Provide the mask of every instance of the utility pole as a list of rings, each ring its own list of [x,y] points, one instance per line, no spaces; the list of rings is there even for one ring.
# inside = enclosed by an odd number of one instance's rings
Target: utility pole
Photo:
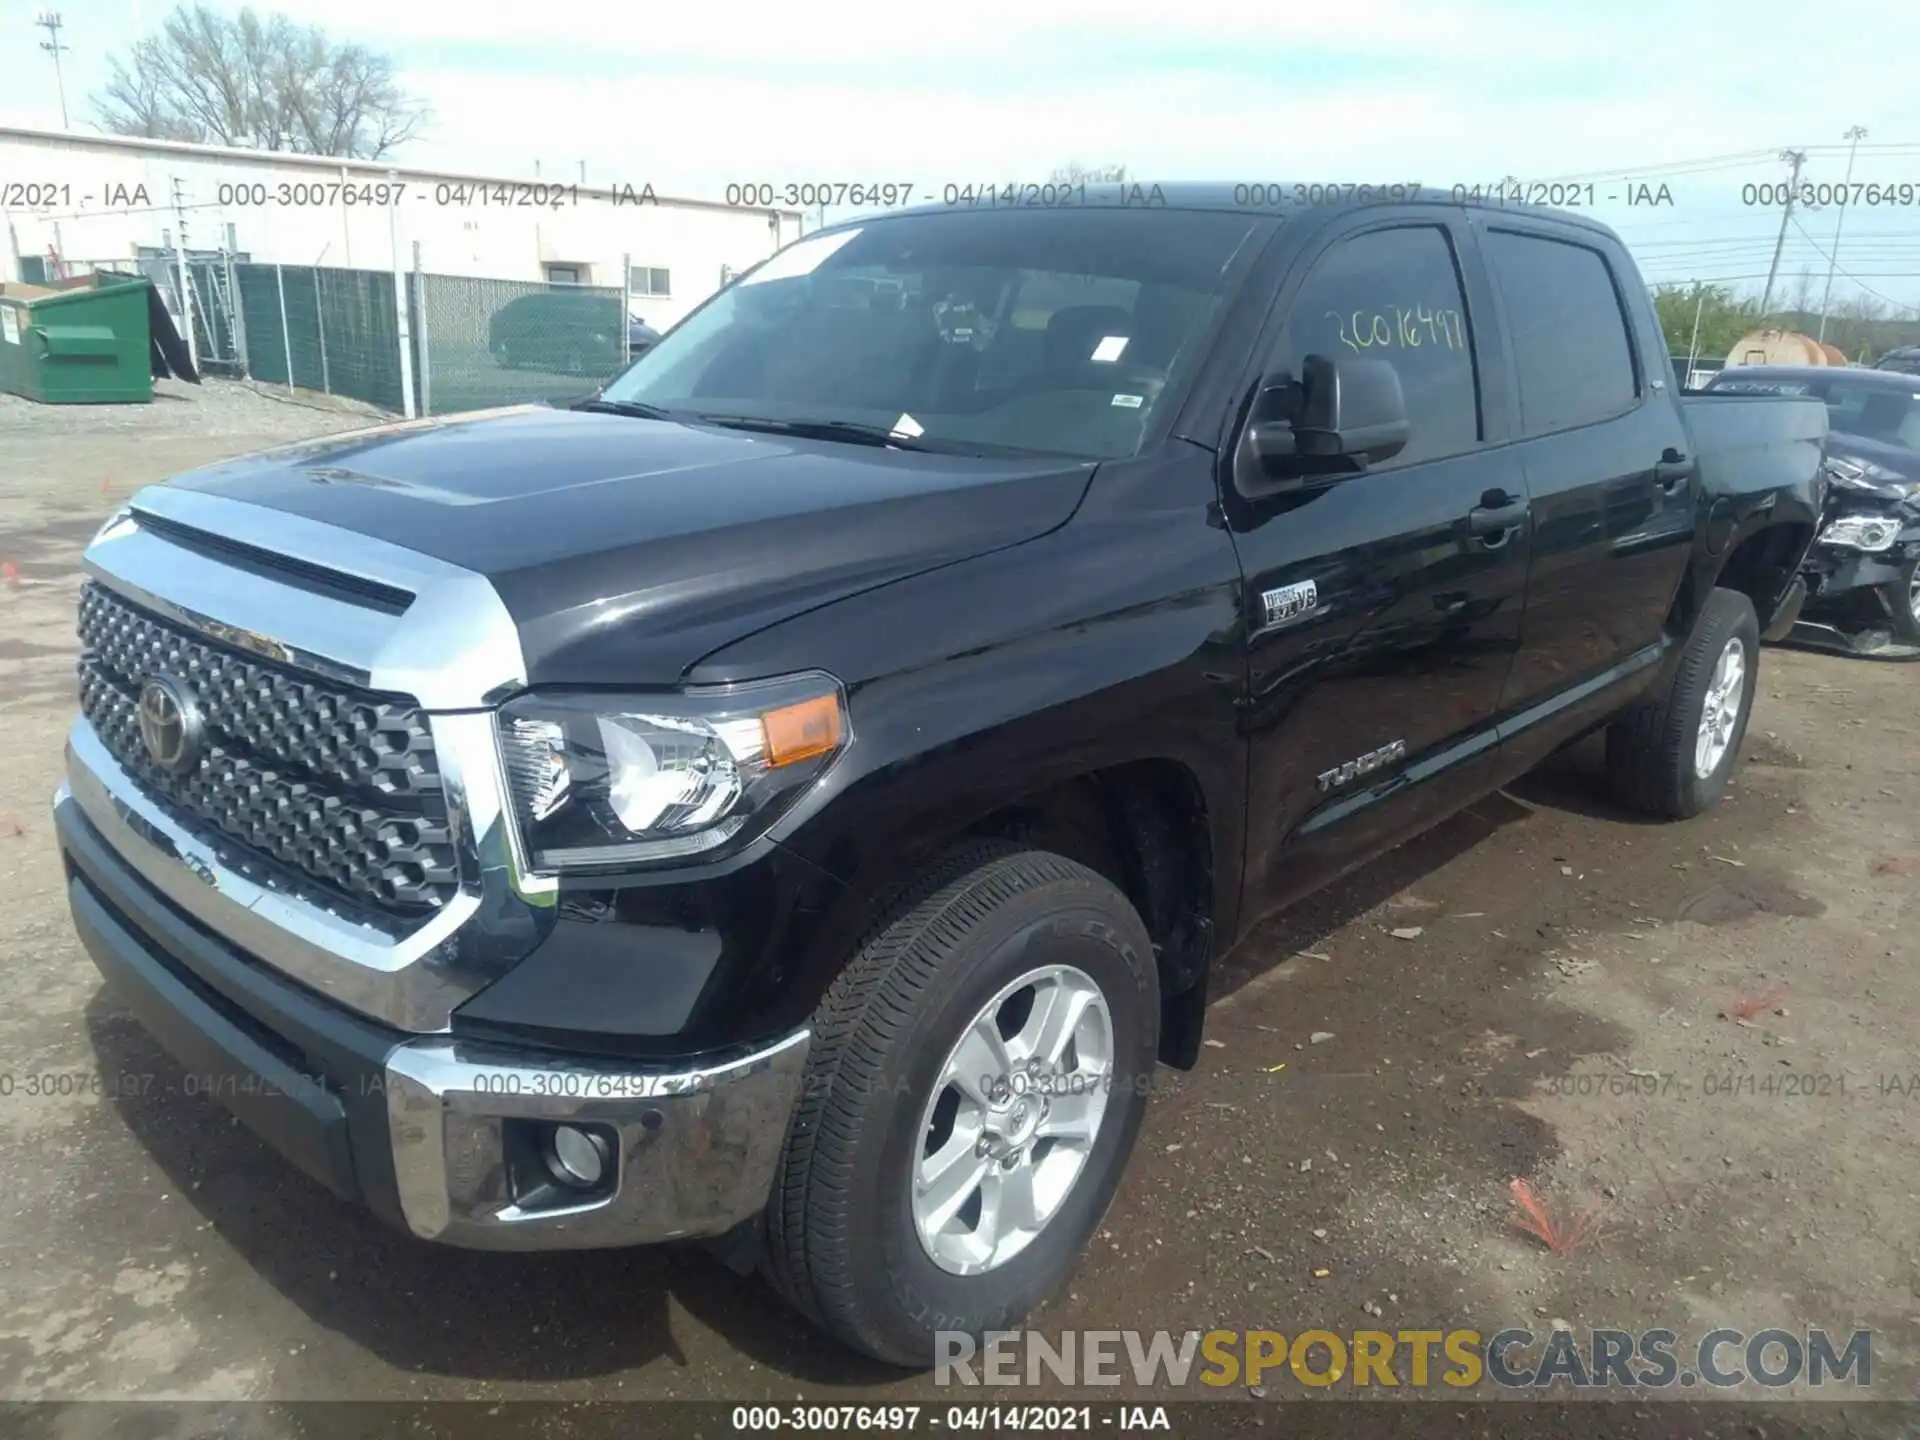
[[[40,48],[52,56],[56,75],[56,80],[61,110],[61,126],[64,131],[69,128],[60,55],[69,48],[59,41],[59,32],[63,25],[62,17],[55,11],[43,11],[34,23],[48,32],[49,40],[40,43]]]
[[[1790,163],[1791,171],[1788,195],[1783,209],[1781,225],[1768,275],[1760,309],[1762,322],[1766,318],[1788,226],[1797,195],[1800,170],[1806,159],[1806,152],[1788,149],[1780,152],[1779,158]]]
[[[396,311],[396,334],[403,417],[408,420],[416,418],[417,411],[414,390],[408,285],[404,270],[397,225],[398,207],[389,203],[390,260]],[[390,193],[398,192],[397,170],[390,168],[387,172]]]
[[[192,289],[187,255],[188,243],[186,206],[184,200],[184,186],[180,177],[176,174],[173,178],[173,199],[177,225],[175,232],[175,257],[183,336],[192,363],[197,373],[199,362],[193,318]]]
[[[1843,187],[1829,260],[1829,266],[1821,309],[1821,321],[1816,339],[1823,343],[1829,319],[1829,306],[1842,230],[1850,191],[1850,180],[1858,144],[1869,132],[1863,127],[1857,125],[1848,129],[1842,137],[1850,141],[1849,157],[1846,170],[1846,182]]]

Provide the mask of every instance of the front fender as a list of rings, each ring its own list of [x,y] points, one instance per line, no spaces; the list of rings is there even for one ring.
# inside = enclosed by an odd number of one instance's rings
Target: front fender
[[[731,681],[803,667],[828,669],[847,683],[853,739],[832,769],[772,830],[772,838],[845,884],[854,901],[818,960],[835,967],[893,893],[968,830],[1020,801],[1080,776],[1142,761],[1168,761],[1187,772],[1205,810],[1215,936],[1235,933],[1244,847],[1247,748],[1239,717],[1246,684],[1238,565],[1229,536],[1213,519],[1213,479],[1203,451],[1182,445],[1175,455],[1103,467],[1080,513],[1066,527],[1021,545],[897,582],[785,622],[709,657],[687,674],[690,682]]]

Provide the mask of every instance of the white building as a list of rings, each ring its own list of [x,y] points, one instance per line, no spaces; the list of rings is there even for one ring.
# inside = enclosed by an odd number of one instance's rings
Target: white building
[[[802,214],[656,195],[644,172],[590,187],[564,177],[482,176],[371,162],[113,136],[0,127],[0,211],[10,248],[5,278],[51,278],[174,251],[176,241],[195,254],[225,250],[252,262],[370,269],[415,268],[429,273],[618,287],[627,262],[633,311],[657,329],[675,323],[725,280],[801,234]]]

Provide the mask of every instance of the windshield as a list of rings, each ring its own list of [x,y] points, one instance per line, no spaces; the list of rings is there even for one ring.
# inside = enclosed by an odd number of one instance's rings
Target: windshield
[[[737,281],[665,336],[640,362],[605,388],[605,401],[663,407],[694,418],[863,425],[931,447],[1113,458],[1134,454],[1183,386],[1224,297],[1226,271],[1257,222],[1242,214],[1117,209],[942,212],[882,219],[801,239]]]
[[[1831,430],[1862,437],[1920,453],[1920,395],[1901,390],[1837,383],[1831,385],[1825,397]]]

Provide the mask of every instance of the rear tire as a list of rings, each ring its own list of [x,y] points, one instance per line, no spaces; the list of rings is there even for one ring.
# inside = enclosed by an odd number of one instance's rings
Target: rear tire
[[[1641,698],[1609,727],[1606,738],[1608,780],[1615,798],[1627,807],[1670,818],[1688,818],[1709,809],[1722,795],[1743,742],[1757,682],[1760,628],[1750,599],[1737,592],[1717,587],[1708,597],[1665,688]]]
[[[1064,857],[993,841],[961,848],[895,902],[832,985],[816,1011],[806,1079],[767,1209],[764,1272],[794,1306],[849,1346],[885,1361],[922,1369],[935,1363],[937,1332],[1009,1328],[1059,1288],[1108,1209],[1137,1136],[1158,1046],[1158,980],[1151,940],[1128,900],[1100,875]],[[1065,1058],[1053,1080],[1027,1081],[1022,1056],[1048,1053],[1056,1040]],[[973,1071],[988,1081],[1002,1067],[1016,1082],[1008,1095],[974,1096]],[[1062,1038],[1045,1024],[1055,1005],[1077,1018]],[[1067,1069],[1079,1071],[1085,1101],[1068,1101]],[[1002,1050],[980,1040],[983,1021],[1000,1033]],[[923,1181],[949,1171],[954,1178],[942,1193]],[[1106,1082],[1096,1090],[1090,1081],[1104,1052]],[[1010,1197],[1021,1173],[1028,1174],[1019,1206]]]

